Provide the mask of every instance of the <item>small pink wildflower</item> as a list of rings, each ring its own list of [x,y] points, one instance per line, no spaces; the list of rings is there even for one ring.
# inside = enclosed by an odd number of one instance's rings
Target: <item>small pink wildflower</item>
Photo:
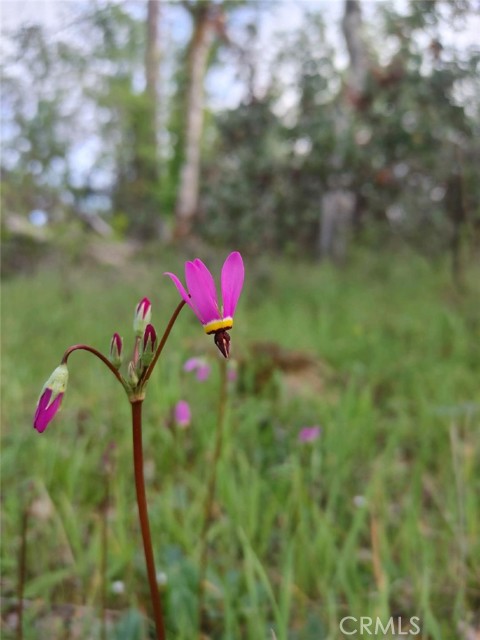
[[[194,371],[196,373],[196,377],[198,381],[202,382],[206,381],[209,377],[211,372],[211,367],[205,359],[193,357],[187,360],[184,365],[183,368],[185,372],[190,372]]]
[[[229,366],[227,370],[227,377],[228,381],[232,383],[236,382],[236,381],[238,377],[238,371],[237,364],[235,361],[234,366]]]
[[[37,404],[33,422],[33,426],[39,433],[43,432],[59,410],[63,396],[65,392],[68,380],[68,370],[66,365],[63,364],[56,368],[45,384]]]
[[[186,428],[190,425],[191,421],[191,412],[190,407],[188,402],[184,400],[179,400],[175,406],[174,411],[174,420],[178,427],[182,428]]]
[[[185,263],[185,276],[188,292],[175,274],[168,272],[164,274],[171,278],[184,301],[189,305],[202,324],[206,334],[215,334],[215,343],[226,359],[229,354],[230,337],[228,332],[233,326],[233,316],[242,290],[244,279],[244,267],[242,258],[239,252],[232,252],[225,261],[221,273],[221,288],[223,304],[220,308],[218,301],[216,286],[212,275],[203,262],[199,258]]]
[[[313,442],[320,436],[321,432],[321,426],[312,426],[310,427],[303,427],[300,431],[298,437],[299,441],[304,443],[308,443]]]

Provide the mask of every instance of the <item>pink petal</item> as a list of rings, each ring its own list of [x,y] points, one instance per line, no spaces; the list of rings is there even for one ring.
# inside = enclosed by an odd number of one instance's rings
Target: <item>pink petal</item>
[[[38,403],[34,418],[34,427],[39,433],[43,432],[54,417],[60,407],[63,396],[63,392],[58,394],[51,404],[49,404],[53,390],[47,388],[43,393]]]
[[[213,301],[216,306],[217,304],[217,292],[215,283],[212,274],[206,266],[201,260],[197,258],[193,262],[196,266],[203,279],[205,288],[208,292],[208,298]]]
[[[195,262],[187,262],[185,266],[185,272],[187,285],[193,304],[198,310],[198,315],[203,325],[220,318],[214,283],[212,288],[213,279],[209,271],[198,258]]]
[[[239,252],[232,252],[226,259],[222,269],[221,278],[221,284],[223,304],[223,317],[233,317],[242,290],[244,279],[244,266],[242,258]]]
[[[211,369],[210,365],[206,363],[201,363],[197,368],[196,377],[198,381],[203,382],[207,380],[208,379],[210,375]]]
[[[199,319],[201,321],[202,321],[197,309],[194,305],[190,297],[187,292],[178,278],[175,274],[168,272],[163,273],[170,277],[174,283],[181,296],[186,303],[190,306]]]
[[[202,365],[202,361],[200,358],[194,357],[193,358],[189,358],[184,364],[183,369],[185,372],[189,372],[193,371]]]

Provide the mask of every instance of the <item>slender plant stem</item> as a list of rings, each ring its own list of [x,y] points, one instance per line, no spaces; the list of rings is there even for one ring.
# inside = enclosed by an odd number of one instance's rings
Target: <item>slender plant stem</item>
[[[24,593],[24,589],[26,573],[27,539],[28,519],[28,509],[26,506],[22,514],[21,529],[20,546],[18,568],[18,606],[17,613],[18,617],[17,628],[17,640],[23,640],[23,615]]]
[[[131,402],[132,412],[133,450],[135,479],[137,502],[145,556],[146,565],[156,630],[157,640],[165,640],[166,636],[161,602],[157,583],[147,507],[143,467],[142,424],[142,400]]]
[[[117,369],[113,365],[103,354],[96,349],[87,345],[82,344],[78,344],[70,347],[66,350],[61,360],[61,364],[66,364],[69,357],[74,351],[81,350],[89,352],[96,356],[99,359],[107,366],[121,384],[126,389],[128,388],[124,379]]]
[[[107,640],[106,618],[107,598],[106,588],[107,578],[108,533],[108,514],[110,499],[110,477],[107,469],[105,476],[105,491],[104,502],[101,514],[102,521],[101,538],[101,565],[100,569],[101,579],[101,640]]]
[[[199,633],[201,633],[204,592],[204,584],[208,562],[208,550],[207,537],[211,522],[212,516],[212,509],[216,491],[217,469],[222,450],[224,426],[227,402],[227,373],[226,360],[220,361],[220,373],[221,377],[219,398],[218,415],[216,429],[216,435],[212,462],[207,487],[207,492],[204,509],[204,516],[200,539],[199,581],[198,584],[198,619]]]
[[[156,352],[152,361],[142,376],[139,382],[142,386],[147,383],[151,375],[161,353],[172,329],[175,322],[181,310],[186,303],[183,299],[177,306],[171,317],[163,335],[158,345]]]

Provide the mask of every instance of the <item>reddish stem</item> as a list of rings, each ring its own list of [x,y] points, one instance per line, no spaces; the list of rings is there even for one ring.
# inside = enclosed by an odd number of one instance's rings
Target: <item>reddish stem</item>
[[[120,382],[124,388],[127,388],[125,381],[119,372],[107,358],[100,352],[96,349],[87,345],[83,344],[78,344],[70,347],[66,350],[62,358],[61,364],[66,364],[69,357],[73,352],[77,350],[81,350],[89,352],[93,354],[105,364]]]
[[[147,383],[151,375],[161,353],[172,329],[175,322],[181,310],[185,304],[185,302],[183,299],[177,306],[173,314],[172,315],[158,346],[154,357],[152,361],[141,378],[139,384],[143,386]]]
[[[140,525],[141,529],[149,584],[157,637],[157,640],[165,640],[166,636],[161,602],[156,578],[156,574],[147,507],[143,469],[142,424],[142,400],[132,402],[132,421],[134,468],[136,492]]]

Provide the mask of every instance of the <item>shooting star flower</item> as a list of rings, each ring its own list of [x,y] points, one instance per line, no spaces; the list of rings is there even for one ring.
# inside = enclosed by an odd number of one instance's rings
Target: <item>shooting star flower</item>
[[[228,332],[233,326],[233,316],[242,290],[244,279],[244,267],[242,258],[239,252],[233,252],[227,258],[224,263],[221,274],[221,288],[223,305],[219,307],[216,286],[211,273],[202,261],[198,258],[185,264],[185,276],[188,292],[174,273],[165,273],[171,278],[184,301],[189,305],[204,327],[205,334],[214,334],[215,343],[226,359],[229,355],[230,345],[230,337]]]

